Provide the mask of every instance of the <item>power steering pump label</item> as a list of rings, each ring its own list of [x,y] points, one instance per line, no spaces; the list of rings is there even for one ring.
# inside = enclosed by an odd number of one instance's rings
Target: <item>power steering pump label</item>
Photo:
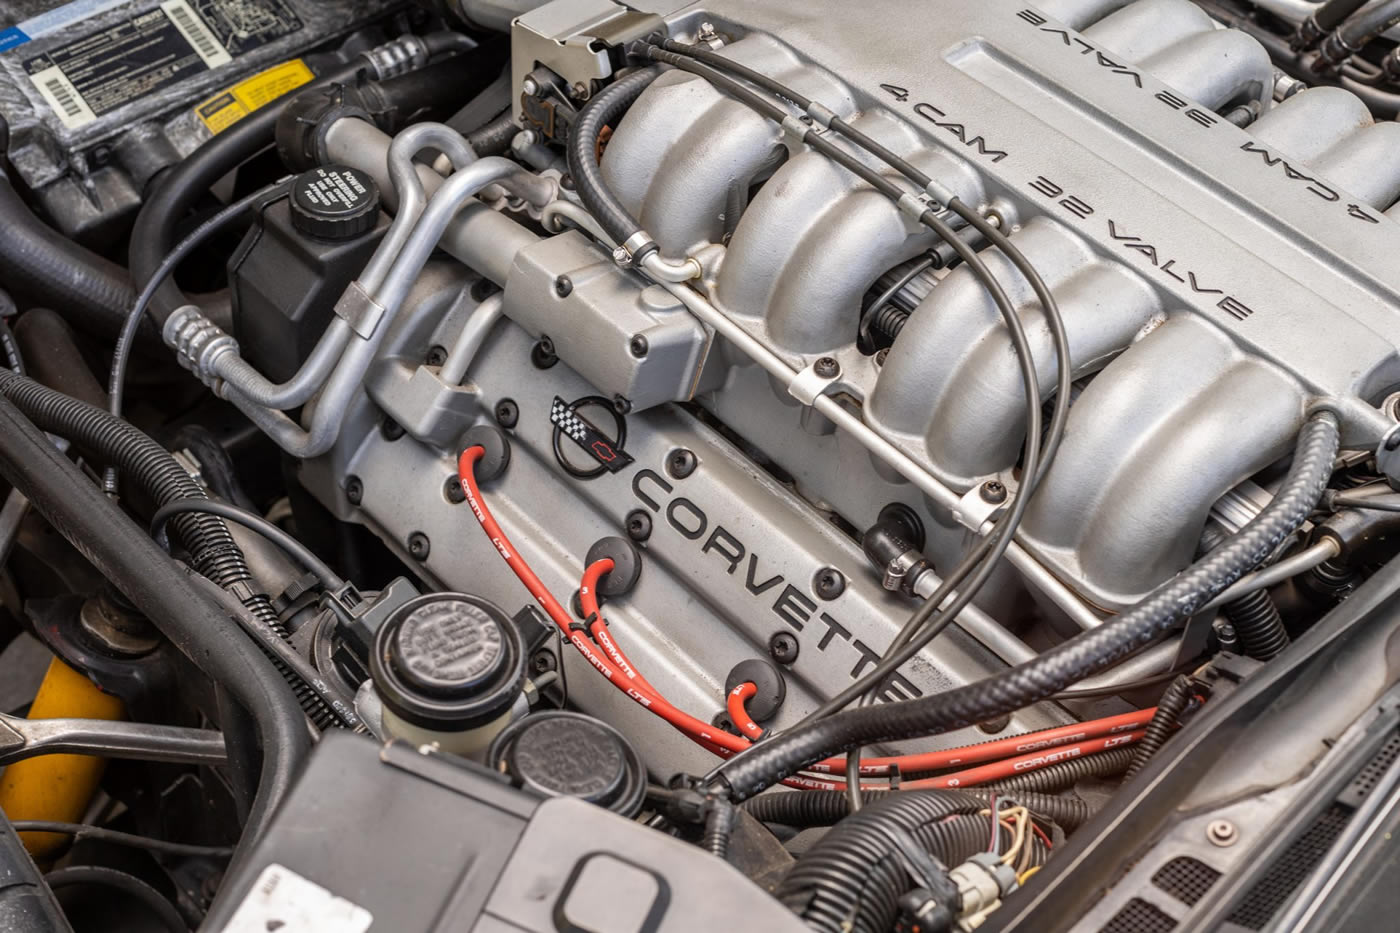
[[[24,67],[36,89],[66,128],[74,130],[129,102],[140,99],[203,72],[232,62],[235,58],[302,28],[301,21],[283,0],[165,0],[158,5],[113,25],[24,60]]]

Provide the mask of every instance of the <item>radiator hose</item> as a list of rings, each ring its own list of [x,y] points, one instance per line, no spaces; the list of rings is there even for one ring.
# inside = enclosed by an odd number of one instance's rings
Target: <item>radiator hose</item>
[[[1022,709],[1107,668],[1156,641],[1269,556],[1280,543],[1303,523],[1322,496],[1339,446],[1339,424],[1333,412],[1322,410],[1309,417],[1301,430],[1290,469],[1274,498],[1249,524],[1210,553],[1156,589],[1134,607],[1020,665],[975,683],[927,697],[848,710],[793,728],[736,755],[717,769],[716,778],[738,802],[820,760],[864,746],[936,734],[974,725]]]
[[[989,817],[975,815],[988,806],[981,798],[955,790],[898,792],[883,797],[836,824],[801,857],[776,888],[775,897],[800,916],[812,929],[834,933],[886,933],[895,926],[900,896],[914,886],[905,864],[908,840],[943,863],[938,867],[948,887],[939,901],[956,900],[956,890],[946,878],[946,870],[989,848]],[[1033,864],[1044,862],[1045,850],[1036,839]],[[1010,839],[1002,834],[1000,842],[1004,848]]]
[[[125,270],[81,246],[35,216],[16,190],[4,167],[0,168],[0,285],[23,294],[35,302],[61,309],[84,329],[101,336],[112,337],[120,330],[125,312],[135,299],[135,291]],[[8,147],[8,125],[0,115],[0,159]]]
[[[106,412],[55,391],[31,379],[0,370],[0,392],[42,430],[68,439],[112,465],[118,466],[158,507],[180,499],[206,499],[204,491],[164,447],[130,424]],[[193,569],[235,595],[249,611],[279,637],[287,638],[287,630],[249,570],[243,554],[221,517],[200,513],[182,513],[169,521],[175,535],[188,552]],[[279,664],[310,718],[322,729],[335,723],[335,716],[310,686]]]

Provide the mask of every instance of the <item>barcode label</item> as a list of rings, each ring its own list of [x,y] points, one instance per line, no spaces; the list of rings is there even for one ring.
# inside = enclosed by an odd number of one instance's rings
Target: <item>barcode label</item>
[[[36,72],[29,77],[36,88],[66,128],[75,129],[95,120],[96,116],[78,90],[59,67],[54,66]]]
[[[160,6],[178,30],[211,69],[232,61],[232,57],[186,0],[169,0]]]

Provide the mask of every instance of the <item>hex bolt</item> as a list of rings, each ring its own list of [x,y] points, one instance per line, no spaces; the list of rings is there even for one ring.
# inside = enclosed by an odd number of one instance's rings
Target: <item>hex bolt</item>
[[[769,654],[778,664],[790,665],[795,662],[799,655],[800,647],[796,637],[788,632],[781,631],[774,634],[770,639],[768,645]]]
[[[846,580],[841,571],[829,566],[819,569],[814,577],[814,589],[818,597],[823,600],[828,601],[838,598],[844,591],[846,587]]]
[[[573,291],[573,284],[570,278],[565,275],[558,275],[554,281],[554,290],[557,296],[562,298],[567,296]]]
[[[459,504],[465,501],[466,495],[459,477],[455,475],[447,477],[444,483],[443,490],[444,497],[452,504]]]
[[[666,469],[671,476],[676,479],[684,479],[693,473],[697,465],[697,458],[693,452],[685,448],[677,448],[669,453],[666,459]]]
[[[431,544],[429,537],[422,532],[416,531],[410,534],[407,540],[409,555],[420,562],[426,560],[430,554]]]
[[[425,365],[432,367],[440,367],[447,361],[447,350],[443,347],[439,345],[434,345],[429,350],[425,358]]]
[[[1238,827],[1232,822],[1224,819],[1217,819],[1211,821],[1206,828],[1206,835],[1209,842],[1220,847],[1229,847],[1236,843],[1239,837]]]
[[[510,429],[517,425],[519,418],[519,409],[517,404],[513,399],[506,398],[500,400],[495,407],[494,414],[499,425],[503,428]]]
[[[651,517],[645,510],[637,509],[628,513],[624,520],[624,524],[627,535],[632,541],[640,543],[646,541],[652,535],[653,525]]]
[[[353,505],[357,506],[361,504],[364,490],[363,483],[357,476],[352,475],[347,478],[345,486],[345,492],[347,500]]]
[[[645,336],[640,334],[632,335],[632,337],[629,342],[629,351],[633,357],[638,359],[645,358],[649,351],[649,342]]]
[[[837,377],[841,371],[840,366],[836,359],[832,357],[821,357],[815,363],[813,368],[816,376],[825,379],[831,379]]]
[[[538,83],[533,77],[527,77],[522,80],[521,88],[523,95],[532,97],[538,94],[540,90]]]
[[[988,480],[981,485],[979,493],[981,499],[990,504],[1000,504],[1007,499],[1008,492],[1006,486],[998,480]]]
[[[545,650],[539,650],[534,656],[532,660],[532,665],[536,673],[543,673],[557,669],[557,660],[551,651]]]
[[[391,442],[396,441],[404,436],[405,432],[404,428],[391,418],[386,416],[380,423],[380,432],[384,439]]]

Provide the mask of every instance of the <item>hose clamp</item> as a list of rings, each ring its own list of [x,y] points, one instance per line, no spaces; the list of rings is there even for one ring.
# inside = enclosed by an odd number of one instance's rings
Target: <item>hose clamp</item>
[[[403,75],[423,67],[429,61],[430,53],[424,40],[418,36],[409,34],[362,52],[361,56],[366,60],[374,71],[377,80],[382,81]]]
[[[351,282],[334,307],[334,313],[346,322],[362,339],[369,340],[386,312],[385,308],[370,296],[359,281],[355,280]]]

